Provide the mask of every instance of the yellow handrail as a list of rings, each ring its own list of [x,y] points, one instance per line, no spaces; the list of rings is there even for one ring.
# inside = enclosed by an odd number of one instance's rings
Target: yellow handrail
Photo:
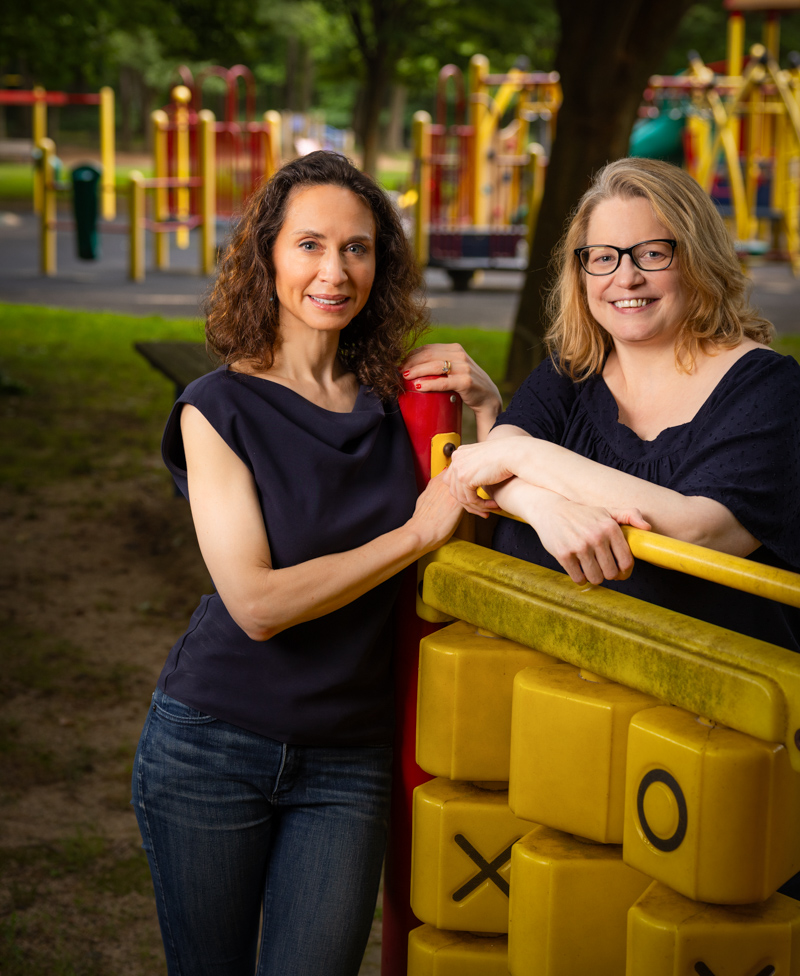
[[[651,532],[626,526],[621,526],[634,557],[660,567],[675,570],[778,602],[800,608],[800,574],[678,540]]]
[[[682,572],[695,577],[719,583],[725,586],[788,605],[800,608],[800,574],[672,538],[660,534],[623,525],[622,529],[634,557],[657,566]],[[525,520],[499,509],[497,515],[519,521]],[[489,497],[481,488],[478,493],[483,497]]]
[[[429,255],[430,192],[431,117],[427,112],[420,110],[413,115],[412,132],[414,167],[414,184],[417,194],[414,209],[415,218],[413,243],[416,259],[421,267],[427,266]]]

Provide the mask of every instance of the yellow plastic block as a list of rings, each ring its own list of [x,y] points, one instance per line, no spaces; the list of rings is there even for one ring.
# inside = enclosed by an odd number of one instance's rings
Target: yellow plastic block
[[[457,622],[434,633],[421,642],[417,727],[417,763],[428,773],[456,780],[480,780],[509,781],[509,766],[512,688],[515,674],[526,667],[541,664],[557,664],[556,659],[502,638],[481,635],[473,625]]]
[[[457,539],[432,552],[424,574],[423,595],[427,605],[578,666],[602,673],[605,677],[767,741],[782,741],[790,752],[794,767],[800,772],[800,714],[800,654],[693,619],[601,587],[576,587],[567,576]],[[765,576],[753,569],[753,579]]]
[[[758,904],[730,906],[702,904],[684,897],[655,881],[631,909],[628,916],[627,976],[774,976],[800,976],[800,903],[778,893]]]
[[[509,923],[509,969],[513,976],[621,976],[624,970],[626,949],[626,923],[628,910],[652,881],[622,862],[621,846],[591,843],[540,825],[516,843],[512,853],[510,918]]]
[[[507,959],[507,937],[503,935],[482,936],[469,933],[441,930],[429,925],[424,925],[410,932],[407,976],[508,976]]]
[[[800,775],[792,770],[785,747],[705,722],[683,710],[664,706],[641,713],[630,722],[623,854],[627,863],[695,901],[725,904],[745,904],[764,900],[800,869]]]
[[[509,803],[516,816],[603,843],[621,844],[623,835],[626,751],[628,724],[635,713],[659,704],[652,696],[584,674],[576,668],[565,667],[550,669],[529,669],[516,675],[513,698]]]
[[[508,882],[510,871],[511,847],[531,826],[516,819],[508,807],[506,790],[481,789],[473,785],[437,778],[414,790],[412,854],[411,908],[420,920],[442,929],[477,932],[506,933],[508,926]]]

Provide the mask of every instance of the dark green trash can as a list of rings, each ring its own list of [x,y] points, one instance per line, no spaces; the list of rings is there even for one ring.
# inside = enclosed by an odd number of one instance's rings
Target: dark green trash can
[[[75,167],[72,172],[73,202],[78,255],[81,259],[94,260],[99,256],[98,221],[99,209],[99,191],[102,168],[92,163],[87,163]]]

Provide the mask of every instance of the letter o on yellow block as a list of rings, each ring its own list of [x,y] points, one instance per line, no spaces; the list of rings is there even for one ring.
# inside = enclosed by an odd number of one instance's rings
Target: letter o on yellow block
[[[588,679],[575,667],[525,669],[515,677],[513,698],[509,803],[516,816],[602,843],[621,844],[623,835],[626,759],[628,728],[632,715],[660,704],[653,697],[615,683]]]
[[[596,844],[540,825],[515,844],[512,854],[510,919],[509,924],[509,971],[515,976],[576,976],[581,973],[596,976],[621,976],[625,965],[627,912],[652,881],[623,863],[621,846]]]
[[[409,934],[408,976],[508,976],[507,959],[507,939],[506,935],[480,936],[469,933],[441,930],[429,925],[422,925]]]
[[[626,976],[756,976],[764,975],[800,976],[800,903],[778,893],[757,904],[730,906],[704,904],[689,899],[657,882],[653,882],[630,910],[628,919]]]
[[[800,775],[792,770],[785,747],[702,721],[682,709],[664,706],[641,712],[632,720],[629,734],[623,855],[627,863],[692,900],[722,904],[746,904],[765,900],[800,869]]]
[[[441,929],[476,932],[506,933],[508,928],[508,905],[511,846],[530,829],[530,824],[519,821],[509,810],[506,790],[491,790],[438,778],[420,786],[414,791],[413,808],[411,907],[417,918]]]
[[[421,768],[432,775],[467,781],[482,780],[509,781],[509,766],[512,694],[514,677],[519,671],[530,666],[547,664],[559,666],[555,658],[502,638],[482,635],[471,625],[460,621],[433,633],[421,642],[417,720],[417,761]]]

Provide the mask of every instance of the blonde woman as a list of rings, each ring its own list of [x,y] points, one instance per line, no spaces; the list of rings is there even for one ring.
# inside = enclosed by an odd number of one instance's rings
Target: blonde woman
[[[600,584],[779,645],[800,651],[800,616],[796,610],[643,564],[636,567],[619,525],[628,524],[784,568],[800,570],[800,365],[769,349],[773,327],[747,303],[747,285],[725,227],[707,194],[682,170],[660,161],[622,158],[601,170],[583,197],[555,256],[556,280],[550,295],[549,358],[528,377],[484,444],[459,448],[446,477],[456,499],[482,515],[497,505],[523,518],[526,524],[501,519],[493,540],[498,550],[569,574],[576,583]],[[495,501],[482,502],[475,490],[488,486]]]

